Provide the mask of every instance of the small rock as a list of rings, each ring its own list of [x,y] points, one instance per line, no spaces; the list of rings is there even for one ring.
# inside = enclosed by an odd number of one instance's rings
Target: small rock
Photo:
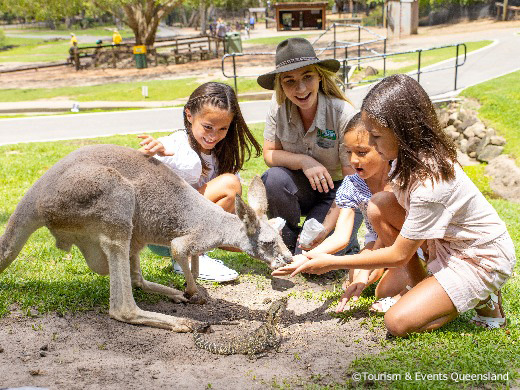
[[[468,153],[468,156],[472,158],[475,158],[477,155],[477,153],[473,151],[473,152]]]
[[[478,154],[477,158],[479,161],[488,162],[497,157],[502,153],[504,148],[501,146],[492,145],[488,145]]]
[[[486,131],[486,135],[490,137],[494,136],[496,135],[496,131],[492,128],[488,128]]]
[[[40,350],[40,356],[42,357],[46,357],[47,356],[47,352],[42,350],[41,352]]]
[[[505,138],[500,136],[495,135],[490,137],[490,144],[494,145],[501,146],[505,145],[506,141],[506,139]]]
[[[458,119],[458,115],[457,112],[455,112],[450,115],[449,115],[447,124],[449,125],[453,125]]]
[[[468,141],[467,146],[466,153],[476,152],[477,148],[479,145],[481,141],[480,139],[476,137],[471,137],[473,138],[469,138]]]
[[[470,126],[463,131],[463,135],[467,138],[469,139],[470,138],[475,137],[475,133],[474,132],[471,128],[471,126]]]
[[[0,353],[3,353],[4,352],[4,348],[0,346]]]
[[[477,118],[473,116],[471,116],[464,120],[460,126],[460,128],[464,130],[470,126],[471,126],[477,122]]]
[[[482,138],[475,151],[476,151],[477,155],[479,155],[482,151],[490,142],[490,138],[489,137],[486,137]]]
[[[459,121],[464,122],[468,117],[468,115],[467,111],[463,108],[462,107],[459,111],[458,116],[458,120],[461,120]]]
[[[370,66],[367,66],[364,71],[365,72],[365,76],[369,76],[376,75],[378,74],[378,70]]]
[[[48,344],[46,344],[42,346],[40,348],[41,351],[48,351]]]
[[[31,376],[37,376],[44,375],[44,371],[39,369],[35,369],[37,370],[30,370],[29,372]]]
[[[463,139],[461,140],[460,141],[460,148],[461,152],[466,153],[467,153],[467,147],[468,141],[467,139]]]
[[[450,136],[453,141],[454,139],[454,141],[458,139],[460,134],[456,131],[452,131],[449,135]]]
[[[463,130],[461,126],[462,126],[462,122],[459,120],[455,120],[452,125],[456,127],[457,131],[462,132]]]
[[[485,126],[482,122],[478,121],[477,121],[465,129],[467,131],[468,129],[472,131],[475,135],[479,134],[482,132],[486,133],[485,132]]]

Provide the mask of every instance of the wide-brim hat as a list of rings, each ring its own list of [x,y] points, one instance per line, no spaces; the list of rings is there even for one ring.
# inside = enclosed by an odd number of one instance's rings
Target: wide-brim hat
[[[322,60],[318,59],[314,50],[310,42],[303,38],[290,38],[283,41],[277,46],[275,59],[276,69],[268,73],[261,75],[256,79],[259,85],[266,89],[273,90],[276,74],[290,71],[315,64],[327,69],[335,73],[340,69],[340,61],[333,59],[328,59]]]

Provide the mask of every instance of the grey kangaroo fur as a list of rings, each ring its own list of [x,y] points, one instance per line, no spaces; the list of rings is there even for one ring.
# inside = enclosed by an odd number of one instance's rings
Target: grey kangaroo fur
[[[196,296],[197,288],[195,280],[198,275],[198,254],[222,246],[238,248],[251,256],[265,261],[273,270],[291,261],[291,255],[278,233],[269,223],[265,214],[267,207],[265,189],[260,179],[256,176],[250,185],[248,197],[249,207],[238,195],[235,200],[236,215],[226,212],[219,206],[206,199],[164,164],[133,149],[112,145],[94,145],[80,148],[56,163],[28,190],[9,219],[5,232],[0,238],[0,274],[15,259],[31,234],[40,227],[46,226],[55,238],[57,247],[68,252],[74,244],[80,249],[90,269],[99,274],[110,276],[110,317],[123,322],[169,329],[178,332],[190,332],[197,326],[196,321],[142,310],[135,303],[131,287],[139,287],[145,291],[164,295],[176,302],[184,302]],[[139,253],[147,244],[170,245],[172,254],[183,270],[187,286],[185,292],[144,280],[141,273]]]

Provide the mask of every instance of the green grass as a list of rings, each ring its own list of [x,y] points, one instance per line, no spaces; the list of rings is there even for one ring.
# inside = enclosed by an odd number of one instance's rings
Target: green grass
[[[23,34],[32,35],[40,35],[43,37],[47,36],[62,35],[68,35],[73,32],[77,36],[95,36],[97,40],[97,38],[112,37],[113,29],[115,29],[115,26],[111,27],[103,28],[98,27],[94,28],[82,29],[70,28],[72,29],[60,28],[55,30],[39,29],[33,29],[23,30],[17,29],[5,30],[3,31],[8,34],[25,35]],[[118,29],[119,32],[123,38],[130,37],[134,37],[133,33],[130,29],[124,28],[126,29]]]
[[[91,101],[138,101],[155,100],[160,101],[187,98],[191,93],[199,84],[195,78],[184,78],[186,79],[168,80],[155,80],[127,83],[121,83],[74,87],[47,88],[25,89],[6,89],[0,90],[0,102],[30,101],[42,99],[60,98],[76,100],[80,102]],[[240,93],[256,91],[264,91],[256,82],[256,80],[242,78],[238,80],[238,88]],[[142,95],[141,87],[144,85],[148,86],[149,96],[146,100]],[[228,84],[234,86],[232,78],[224,80],[217,80]]]
[[[505,152],[515,158],[518,165],[520,165],[520,70],[507,75],[473,86],[462,91],[461,95],[479,100],[481,106],[479,110],[479,117],[489,126],[493,127],[498,133],[506,138]]]
[[[278,36],[262,38],[256,38],[245,40],[244,43],[258,44],[265,45],[276,45],[283,41],[284,40],[290,38],[298,37],[303,38],[308,38],[314,36],[311,34],[302,34],[298,35],[294,35]]]
[[[41,39],[35,38],[24,38],[6,37],[6,45],[11,44],[19,46],[9,50],[0,52],[0,62],[48,62],[66,60],[69,55],[68,50],[70,46],[68,41],[62,41],[45,42]]]

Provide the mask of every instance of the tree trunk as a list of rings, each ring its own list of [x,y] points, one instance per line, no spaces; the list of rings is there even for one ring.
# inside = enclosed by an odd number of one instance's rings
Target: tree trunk
[[[183,6],[181,6],[180,14],[182,19],[182,22],[183,26],[188,26],[188,21],[185,7]]]
[[[195,27],[197,24],[198,20],[199,12],[194,10],[190,18],[188,25],[190,27]]]
[[[206,15],[206,2],[202,0],[200,0],[199,10],[200,16],[200,33],[201,35],[206,34],[206,28],[207,30],[206,23],[207,18]]]

